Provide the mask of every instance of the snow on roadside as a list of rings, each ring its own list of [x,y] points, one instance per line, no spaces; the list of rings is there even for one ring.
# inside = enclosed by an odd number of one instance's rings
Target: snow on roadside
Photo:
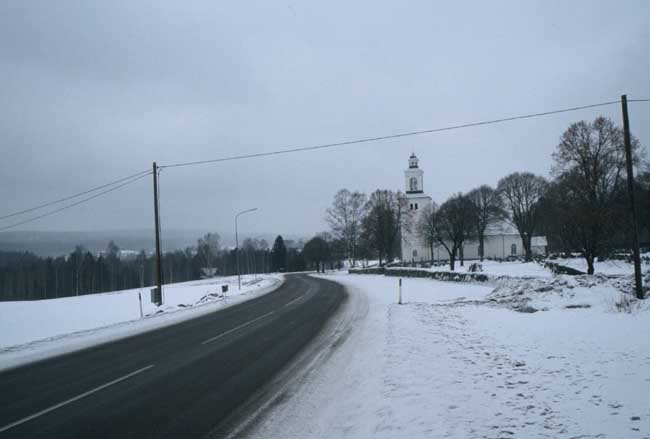
[[[603,306],[567,309],[559,304],[544,312],[526,314],[489,302],[493,289],[484,285],[442,282],[425,279],[403,279],[404,305],[397,305],[397,278],[384,276],[339,274],[327,277],[345,285],[351,295],[362,296],[367,302],[367,312],[358,318],[357,325],[306,383],[276,405],[251,433],[251,437],[316,438],[411,438],[605,437],[650,438],[650,343],[646,343],[650,327],[650,309],[643,307],[630,314],[614,312]],[[575,282],[577,300],[605,304],[608,292],[593,291],[597,299],[588,299],[589,287]],[[546,300],[552,300],[550,291],[545,291]]]
[[[173,284],[163,286],[165,304],[158,308],[151,303],[148,288],[35,301],[0,302],[0,370],[140,333],[200,316],[259,296],[277,288],[283,281],[282,275],[261,275],[254,279],[251,275],[243,277],[242,288],[238,292],[236,276]],[[141,292],[144,318],[140,318],[138,293]],[[221,292],[221,285],[228,285],[229,289],[225,298]]]
[[[634,268],[633,264],[622,260],[607,260],[603,261],[594,261],[594,270],[596,274],[613,275],[629,275],[634,272]],[[565,266],[579,270],[586,274],[588,268],[586,260],[581,257],[576,258],[561,258],[551,261]],[[650,269],[650,264],[646,261],[642,261],[642,272],[647,273]],[[647,258],[649,254],[645,254],[641,256]]]
[[[534,277],[549,278],[553,277],[553,273],[541,264],[537,262],[505,261],[502,262],[490,260],[484,260],[483,262],[473,261],[465,261],[464,266],[460,266],[457,261],[455,271],[463,273],[468,272],[469,268],[473,263],[478,262],[482,267],[482,273],[494,276],[525,277]],[[449,271],[449,265],[443,265],[430,268],[430,271]]]
[[[539,262],[505,261],[501,262],[492,260],[484,260],[483,262],[473,261],[465,261],[464,266],[460,266],[458,262],[456,263],[455,272],[463,273],[468,272],[470,266],[474,263],[478,262],[482,268],[482,273],[495,277],[503,276],[521,278],[544,278],[549,279],[554,277],[552,271]],[[594,262],[595,273],[610,276],[616,276],[631,275],[634,269],[631,263],[621,260],[607,260]],[[555,263],[587,273],[587,265],[585,259],[581,257],[574,258],[568,258],[548,259],[548,262]],[[642,271],[646,273],[650,272],[649,254],[644,254],[644,259],[642,262]],[[449,271],[448,265],[432,266],[429,271]]]
[[[496,279],[491,282],[496,288],[488,297],[489,301],[521,311],[526,312],[546,311],[556,309],[594,308],[603,312],[632,311],[650,308],[650,304],[646,301],[638,301],[634,296],[632,288],[634,281],[632,276],[623,276],[615,278],[610,278],[604,275],[582,275],[576,276],[558,275],[551,279],[527,279],[505,278]],[[649,275],[645,282],[646,286],[650,280]]]

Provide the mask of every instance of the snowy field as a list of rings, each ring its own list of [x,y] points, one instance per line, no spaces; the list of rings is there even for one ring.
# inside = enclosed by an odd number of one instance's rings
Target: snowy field
[[[261,275],[256,278],[249,276],[242,276],[242,289],[238,292],[236,276],[173,284],[163,286],[164,305],[158,308],[150,302],[149,288],[126,290],[116,292],[34,301],[0,302],[0,370],[51,356],[132,335],[199,316],[258,296],[276,288],[282,283],[282,277],[277,275]],[[222,285],[228,285],[229,290],[225,298],[221,291]],[[143,318],[140,318],[139,293],[142,297]]]
[[[636,305],[631,313],[616,312],[615,304],[621,294],[609,284],[571,284],[561,277],[555,285],[564,285],[564,290],[539,292],[528,289],[526,301],[546,310],[530,314],[515,311],[509,307],[523,300],[520,292],[508,287],[494,292],[490,286],[441,282],[425,279],[403,279],[404,305],[397,305],[397,279],[383,276],[337,274],[326,277],[346,285],[351,295],[351,302],[359,311],[352,329],[303,384],[287,391],[252,431],[251,436],[259,438],[650,438],[650,307],[646,304]]]

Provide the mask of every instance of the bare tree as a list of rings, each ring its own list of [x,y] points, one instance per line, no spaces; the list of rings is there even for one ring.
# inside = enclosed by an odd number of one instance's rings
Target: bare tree
[[[81,290],[81,282],[83,277],[82,273],[84,270],[84,256],[87,252],[86,248],[81,245],[76,245],[72,256],[75,262],[75,287],[76,295],[79,295]]]
[[[475,236],[474,206],[467,196],[459,194],[446,200],[434,214],[432,219],[433,233],[438,244],[445,248],[449,256],[450,270],[454,271],[456,258],[461,254],[464,243]]]
[[[326,239],[321,236],[316,236],[305,243],[303,250],[303,255],[308,263],[310,263],[316,268],[317,272],[321,271],[325,272],[325,263],[330,259],[330,248]]]
[[[364,216],[366,207],[367,199],[366,195],[360,192],[351,192],[346,189],[342,189],[335,195],[333,203],[331,207],[327,209],[326,219],[332,230],[335,237],[344,241],[346,245],[347,254],[352,266],[356,264],[358,242],[361,232],[361,221]]]
[[[422,209],[415,225],[415,230],[418,237],[424,241],[429,248],[431,257],[433,260],[434,247],[438,241],[437,236],[436,222],[437,220],[437,211],[438,207],[434,202],[430,205],[427,205]]]
[[[528,172],[519,173],[515,172],[501,179],[498,184],[497,190],[504,199],[506,206],[510,213],[511,219],[518,230],[525,252],[525,261],[532,261],[532,249],[531,245],[532,237],[539,225],[540,219],[540,202],[546,190],[547,182],[544,178]]]
[[[638,192],[640,201],[639,205],[640,219],[640,227],[646,234],[646,236],[650,236],[650,163],[646,163],[646,170],[640,175],[637,183],[638,187]]]
[[[216,260],[219,247],[220,236],[216,233],[208,233],[198,240],[197,245],[197,256],[198,256],[203,268],[207,269],[207,275],[211,276],[213,272],[214,264]]]
[[[540,206],[540,229],[549,238],[549,246],[559,250],[567,254],[573,251],[580,246],[580,226],[582,219],[574,215],[572,212],[576,202],[575,186],[570,180],[570,175],[563,175],[551,182],[548,186],[544,197]]]
[[[110,290],[117,290],[117,267],[119,259],[120,249],[112,239],[108,244],[105,251],[106,255],[106,260],[108,263],[110,271]]]
[[[483,261],[484,255],[484,248],[485,230],[490,225],[506,218],[507,214],[504,208],[503,200],[499,193],[491,187],[487,185],[483,185],[470,191],[467,195],[468,199],[473,203],[475,212],[475,227],[479,244],[478,251],[480,260]]]
[[[625,217],[622,207],[618,201],[624,188],[626,163],[622,129],[614,125],[609,118],[599,117],[592,123],[582,121],[573,124],[564,132],[553,156],[554,160],[553,173],[557,176],[565,190],[572,195],[572,202],[565,206],[565,214],[577,220],[579,246],[587,262],[589,275],[594,273],[594,261],[597,255],[603,255],[607,238],[616,233],[616,223],[621,224],[619,219]],[[633,139],[632,145],[635,156],[639,148],[638,139]]]
[[[250,273],[256,272],[255,259],[255,254],[258,248],[259,242],[253,238],[248,237],[244,239],[241,249],[243,253],[244,259],[243,263],[247,274],[252,274]]]
[[[366,214],[363,219],[362,223],[363,229],[363,236],[369,248],[375,251],[378,257],[380,265],[385,261],[392,259],[396,251],[396,244],[405,208],[405,200],[401,193],[388,190],[376,190],[370,197],[366,205]]]

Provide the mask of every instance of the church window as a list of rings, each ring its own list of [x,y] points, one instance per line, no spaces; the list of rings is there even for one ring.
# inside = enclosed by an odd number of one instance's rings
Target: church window
[[[415,210],[419,209],[418,208],[418,203],[415,203]]]
[[[517,245],[513,243],[511,246],[511,255],[517,255]]]
[[[408,190],[413,191],[417,191],[418,189],[417,177],[411,177],[409,183],[410,189]]]

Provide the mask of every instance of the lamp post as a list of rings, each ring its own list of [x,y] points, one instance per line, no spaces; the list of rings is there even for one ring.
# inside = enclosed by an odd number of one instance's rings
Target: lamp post
[[[257,210],[257,208],[254,208],[246,210],[240,212],[235,215],[235,224],[236,246],[236,261],[237,265],[238,285],[238,290],[241,290],[241,285],[240,264],[238,238],[238,217],[246,213],[252,212]]]

